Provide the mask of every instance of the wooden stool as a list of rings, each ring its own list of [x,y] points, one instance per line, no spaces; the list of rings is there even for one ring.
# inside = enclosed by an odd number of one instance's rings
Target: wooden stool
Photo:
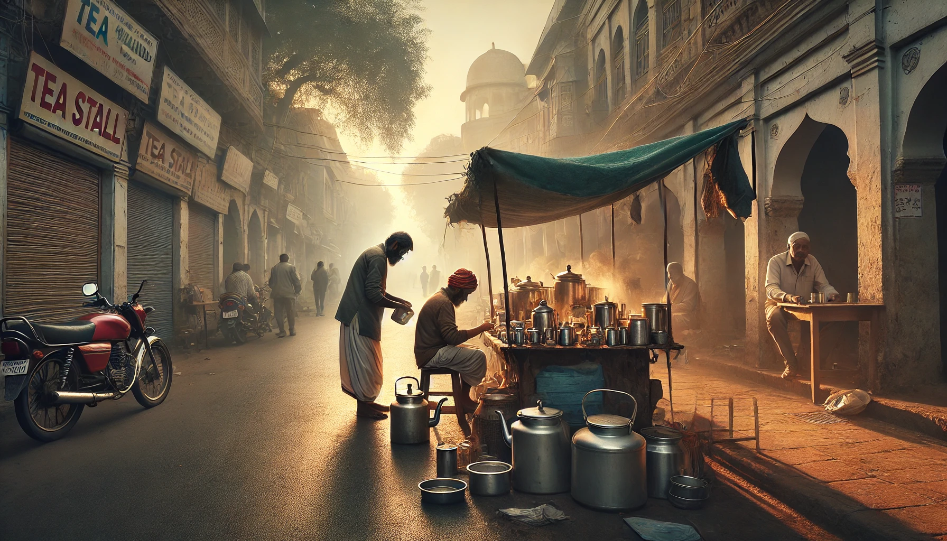
[[[441,414],[455,414],[459,425],[466,437],[471,436],[471,430],[466,418],[464,411],[457,405],[458,397],[462,395],[462,384],[459,372],[444,368],[422,368],[421,373],[420,382],[421,390],[425,399],[429,401],[429,408],[432,410],[436,409],[436,401],[428,399],[431,394],[438,397],[453,397],[455,405],[447,406],[443,406],[441,410]],[[450,375],[452,382],[452,391],[430,391],[431,375]]]

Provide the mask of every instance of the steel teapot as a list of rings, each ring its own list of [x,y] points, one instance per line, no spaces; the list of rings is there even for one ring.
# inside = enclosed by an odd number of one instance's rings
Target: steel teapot
[[[518,421],[513,423],[511,429],[507,429],[505,418],[500,410],[496,410],[502,421],[501,425],[505,442],[512,447],[513,487],[518,491],[535,494],[554,494],[568,491],[570,484],[570,457],[571,451],[568,426],[563,419],[563,412],[557,409],[544,407],[541,401],[537,401],[537,407],[522,409],[517,412]]]
[[[439,422],[442,407],[447,398],[442,398],[438,403],[433,418],[429,418],[429,407],[420,388],[420,384],[416,378],[408,376],[399,378],[395,381],[395,402],[391,403],[389,415],[390,419],[390,430],[391,442],[397,444],[413,444],[427,442],[431,439],[429,428],[436,426]],[[414,391],[411,384],[407,383],[407,390],[398,391],[398,382],[406,379],[414,380],[417,387]]]
[[[606,389],[591,390],[582,399],[582,410],[588,426],[577,431],[572,440],[572,466],[571,495],[577,502],[590,507],[603,510],[628,510],[640,507],[646,503],[648,496],[646,461],[646,440],[631,429],[637,413],[637,403],[633,396],[625,392]],[[627,396],[634,402],[635,408],[631,419],[611,414],[586,415],[585,402],[590,393],[609,392]]]

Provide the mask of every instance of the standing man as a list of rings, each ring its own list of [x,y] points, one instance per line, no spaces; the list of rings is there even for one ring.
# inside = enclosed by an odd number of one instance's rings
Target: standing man
[[[411,308],[411,303],[386,292],[388,265],[396,265],[413,247],[413,241],[406,232],[397,232],[390,235],[384,243],[368,248],[357,259],[352,269],[335,317],[341,323],[339,348],[341,384],[343,391],[357,400],[356,416],[385,420],[388,407],[374,402],[380,391],[383,381],[382,353],[380,344],[382,319],[385,309]]]
[[[429,286],[430,290],[435,291],[439,288],[440,271],[438,271],[436,265],[432,265],[432,269],[430,273]]]
[[[766,296],[765,312],[768,330],[774,339],[785,363],[785,369],[781,377],[785,379],[798,375],[798,364],[788,332],[788,319],[796,319],[778,306],[779,302],[802,304],[806,302],[811,292],[822,292],[829,301],[836,301],[839,297],[837,290],[829,284],[820,263],[810,253],[810,240],[807,234],[801,231],[792,234],[788,240],[788,250],[772,257],[768,262],[767,275],[765,286]]]
[[[473,412],[477,405],[469,395],[471,387],[478,385],[486,374],[486,357],[482,350],[460,346],[463,342],[493,327],[492,323],[487,322],[473,329],[459,330],[456,323],[455,308],[467,300],[469,296],[477,289],[478,283],[475,274],[468,270],[461,268],[449,277],[448,286],[434,293],[425,303],[419,313],[417,322],[414,351],[418,368],[447,368],[461,374],[463,393],[455,398],[459,406],[468,412]]]
[[[324,316],[325,297],[329,282],[329,276],[323,261],[319,261],[316,268],[311,275],[311,280],[313,284],[313,290],[317,312],[316,316]]]
[[[276,337],[281,338],[286,336],[283,320],[284,314],[288,322],[290,336],[295,336],[295,298],[300,292],[302,287],[295,267],[289,263],[289,254],[281,254],[279,263],[272,268],[268,284],[272,290],[272,297],[274,301],[274,311],[279,331]]]
[[[426,266],[422,266],[422,272],[420,275],[420,282],[422,290],[422,294],[425,299],[428,297],[428,290],[429,276],[426,269]]]
[[[684,274],[682,265],[678,262],[671,262],[667,268],[669,282],[668,289],[672,306],[671,314],[672,316],[673,330],[688,330],[694,328],[698,320],[699,306],[700,300],[698,287],[695,281]]]

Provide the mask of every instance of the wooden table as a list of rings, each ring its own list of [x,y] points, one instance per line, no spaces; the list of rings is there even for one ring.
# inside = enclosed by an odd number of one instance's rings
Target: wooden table
[[[194,309],[198,309],[202,312],[204,332],[205,342],[205,349],[209,349],[208,341],[207,314],[207,307],[212,306],[216,307],[218,305],[218,301],[204,301],[202,302],[195,302],[190,304]],[[213,313],[216,313],[215,309],[210,311]]]
[[[810,322],[810,355],[812,399],[813,403],[818,403],[818,397],[820,390],[821,371],[820,340],[820,323],[827,322],[856,321],[866,321],[870,323],[869,336],[868,383],[870,391],[875,388],[877,356],[877,343],[879,338],[880,324],[879,316],[884,305],[879,303],[837,303],[811,304],[780,303],[777,305],[798,319]]]

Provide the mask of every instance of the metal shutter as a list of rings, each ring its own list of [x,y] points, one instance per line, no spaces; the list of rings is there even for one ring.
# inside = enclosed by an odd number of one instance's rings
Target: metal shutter
[[[5,281],[3,308],[5,316],[21,315],[34,316],[45,322],[67,320],[91,312],[81,306],[85,299],[80,290],[85,282],[98,280],[99,255],[100,173],[96,170],[11,137],[8,174],[7,243],[4,273]]]
[[[130,181],[128,188],[127,205],[128,210],[127,241],[127,282],[129,296],[135,292],[143,280],[148,280],[140,299],[141,304],[154,306],[155,311],[148,315],[147,324],[156,329],[158,336],[170,337],[173,332],[173,308],[174,290],[172,277],[173,261],[172,254],[173,198],[134,181]]]
[[[205,301],[214,300],[216,277],[214,255],[215,232],[217,224],[217,214],[201,207],[194,203],[189,203],[188,259],[190,282],[205,290]]]

